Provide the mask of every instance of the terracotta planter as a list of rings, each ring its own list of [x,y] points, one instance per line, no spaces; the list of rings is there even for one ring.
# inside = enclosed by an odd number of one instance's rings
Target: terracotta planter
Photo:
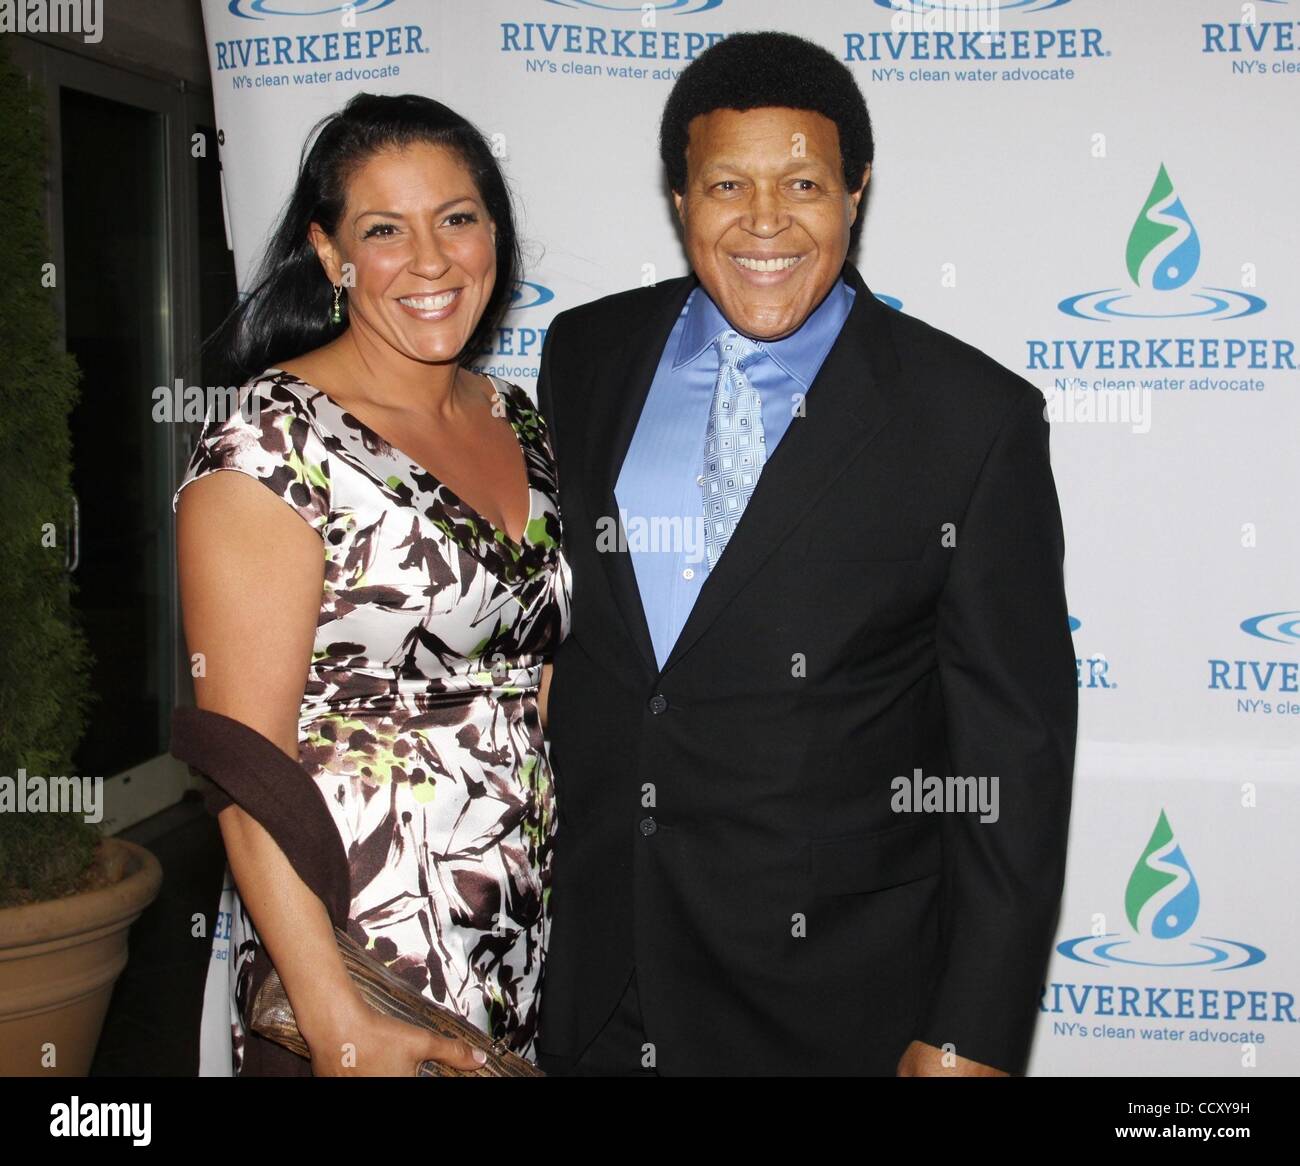
[[[127,939],[130,925],[156,897],[161,883],[161,867],[154,855],[138,845],[110,837],[103,842],[113,858],[124,860],[126,875],[113,885],[60,899],[0,909],[0,1076],[85,1076],[89,1070],[115,982],[127,963]],[[47,1046],[53,1046],[55,1065],[48,1066]]]

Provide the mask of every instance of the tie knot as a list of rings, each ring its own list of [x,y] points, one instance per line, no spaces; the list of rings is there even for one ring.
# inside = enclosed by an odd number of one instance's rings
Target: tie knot
[[[714,340],[714,346],[719,355],[720,366],[742,367],[764,351],[758,343],[732,330],[725,330]]]

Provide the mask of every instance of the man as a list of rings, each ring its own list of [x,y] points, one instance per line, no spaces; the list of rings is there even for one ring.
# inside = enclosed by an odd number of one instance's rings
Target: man
[[[848,70],[815,44],[781,33],[733,35],[707,51],[680,76],[663,113],[661,148],[693,275],[561,312],[547,334],[538,393],[557,450],[565,538],[574,581],[572,633],[557,652],[547,714],[559,809],[553,926],[542,994],[541,1065],[550,1073],[995,1075],[1023,1071],[1062,885],[1078,697],[1062,579],[1063,541],[1040,393],[975,349],[879,302],[847,260],[874,154],[866,105]],[[992,809],[908,797],[914,777],[955,788],[993,792]]]

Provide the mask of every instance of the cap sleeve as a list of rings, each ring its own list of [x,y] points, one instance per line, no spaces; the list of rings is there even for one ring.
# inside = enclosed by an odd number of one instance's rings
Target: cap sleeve
[[[174,513],[182,489],[193,481],[219,470],[237,470],[259,481],[291,507],[319,533],[327,523],[331,508],[329,465],[326,447],[316,428],[310,403],[275,378],[262,378],[240,389],[236,406],[225,416],[210,416],[204,424],[182,480],[173,495],[172,506]]]

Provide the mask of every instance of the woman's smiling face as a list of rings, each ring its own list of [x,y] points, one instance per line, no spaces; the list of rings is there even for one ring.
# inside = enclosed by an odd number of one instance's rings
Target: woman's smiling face
[[[495,229],[471,174],[457,153],[444,147],[417,143],[376,153],[353,173],[348,183],[345,206],[333,238],[314,223],[310,235],[333,284],[345,282],[350,326],[391,346],[404,355],[423,362],[455,361],[477,326],[494,290],[496,271]],[[351,263],[351,280],[343,278]]]

